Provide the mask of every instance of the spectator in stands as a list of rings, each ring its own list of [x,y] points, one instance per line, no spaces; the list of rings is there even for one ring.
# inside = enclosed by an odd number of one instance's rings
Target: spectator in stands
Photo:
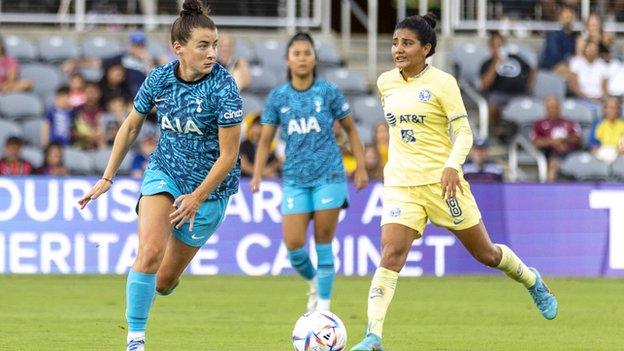
[[[33,83],[28,80],[19,80],[19,66],[18,61],[9,55],[6,51],[4,43],[4,39],[0,35],[0,93],[5,93],[23,91],[31,89]]]
[[[116,135],[124,120],[128,115],[130,111],[128,102],[121,94],[110,98],[106,106],[106,111],[102,116],[100,129],[103,133],[103,146],[112,146]]]
[[[610,96],[624,97],[624,84],[621,83],[624,82],[624,64],[621,60],[617,59],[613,59],[608,63],[607,86],[607,94]]]
[[[546,114],[545,118],[537,121],[533,124],[532,141],[534,146],[542,151],[548,159],[548,180],[553,182],[557,180],[561,163],[565,156],[571,152],[579,149],[581,145],[581,126],[576,122],[562,118],[561,113],[560,102],[558,98],[554,96],[550,96],[545,99]]]
[[[371,180],[383,180],[383,167],[381,157],[375,145],[371,144],[367,144],[364,149],[365,167],[370,181]]]
[[[58,88],[55,94],[54,103],[46,112],[45,117],[45,123],[42,124],[41,137],[41,145],[45,146],[52,142],[57,143],[63,146],[69,145],[72,141],[73,137],[73,126],[75,121],[76,113],[70,102],[69,88],[67,86],[63,86]]]
[[[103,146],[103,131],[101,127],[101,121],[104,111],[100,106],[101,91],[97,83],[87,83],[85,87],[85,104],[77,110],[76,120],[74,124],[74,145],[82,149],[89,150],[99,148]]]
[[[598,43],[589,40],[584,46],[584,51],[582,55],[573,57],[570,61],[570,69],[572,73],[568,82],[571,91],[577,96],[594,103],[600,103],[601,99],[606,95],[608,73],[608,65],[598,54]]]
[[[55,176],[64,176],[69,175],[69,171],[67,167],[65,167],[63,159],[63,149],[62,145],[56,142],[52,142],[45,148],[44,153],[44,161],[42,166],[34,170],[34,174],[46,175]]]
[[[3,158],[0,161],[0,175],[27,175],[32,173],[32,165],[21,157],[21,149],[23,145],[23,140],[20,138],[15,136],[11,136],[5,142]]]
[[[253,177],[254,162],[256,153],[262,130],[262,126],[260,122],[260,114],[256,113],[252,118],[246,132],[245,138],[240,146],[241,168],[241,176],[246,177]],[[274,152],[270,151],[264,171],[263,177],[278,177],[281,165]]]
[[[132,96],[126,77],[126,69],[119,63],[113,63],[105,69],[104,75],[99,85],[101,90],[100,106],[106,106],[108,102],[112,97],[121,95],[127,100],[131,100]]]
[[[145,33],[139,30],[135,30],[129,34],[129,46],[126,52],[108,59],[103,60],[102,65],[105,69],[112,66],[121,65],[125,70],[125,80],[131,96],[135,95],[148,74],[155,65],[156,61],[149,52],[147,48],[147,37]]]
[[[463,167],[464,178],[470,182],[499,182],[503,181],[503,170],[501,166],[488,160],[489,156],[489,144],[487,140],[483,139],[475,139],[474,143],[469,155],[469,162],[465,163]]]
[[[157,145],[157,133],[150,133],[141,138],[140,143],[140,152],[135,155],[132,162],[131,169],[131,176],[138,179],[142,177],[147,165],[149,157],[155,149]]]
[[[373,133],[373,142],[377,149],[380,155],[382,168],[387,163],[388,159],[389,135],[389,131],[387,123],[384,121],[379,123],[375,125]]]
[[[79,73],[73,73],[70,77],[68,82],[69,88],[69,93],[70,103],[73,108],[77,108],[81,106],[85,103],[86,99],[85,94],[85,80],[83,76]]]
[[[607,61],[611,58],[611,50],[614,40],[614,35],[610,32],[605,32],[603,29],[601,17],[596,13],[591,13],[588,17],[585,25],[586,27],[584,31],[578,36],[576,44],[576,56],[582,56],[585,52],[585,47],[589,41],[598,44],[598,56]]]
[[[620,100],[616,97],[609,97],[605,100],[603,109],[604,113],[603,119],[597,123],[593,130],[590,140],[590,145],[596,157],[606,162],[612,162],[620,155],[624,154],[624,122],[621,118]]]
[[[559,30],[547,32],[540,65],[542,68],[552,70],[556,73],[564,73],[568,71],[568,61],[575,53],[575,45],[577,33],[573,31],[572,26],[576,18],[575,14],[571,8],[567,6],[562,6],[559,11],[558,20],[561,27]]]
[[[248,88],[252,80],[250,66],[246,59],[241,57],[236,57],[235,46],[235,39],[232,35],[226,34],[221,37],[219,43],[218,58],[218,62],[226,68],[231,74],[235,80],[240,90],[242,91]]]
[[[503,47],[505,40],[504,36],[495,31],[490,34],[489,45],[491,53],[491,57],[483,63],[480,70],[482,91],[487,95],[490,117],[490,123],[496,136],[500,136],[504,134],[499,122],[500,118],[500,111],[512,98],[525,95],[531,93],[536,74],[535,70],[520,56],[513,54],[508,54]]]

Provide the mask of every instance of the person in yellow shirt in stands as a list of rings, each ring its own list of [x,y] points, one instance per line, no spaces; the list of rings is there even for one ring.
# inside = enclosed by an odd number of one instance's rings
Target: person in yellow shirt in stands
[[[604,103],[604,118],[596,124],[590,143],[593,151],[599,159],[608,162],[612,162],[620,155],[624,154],[624,121],[620,117],[620,102],[618,97],[608,97]]]
[[[422,236],[427,220],[454,233],[473,257],[483,264],[500,270],[526,287],[542,315],[549,320],[556,317],[558,305],[556,299],[543,282],[537,270],[527,267],[507,245],[492,243],[481,219],[481,215],[468,183],[464,180],[461,167],[472,145],[472,133],[458,85],[454,77],[426,63],[426,58],[434,54],[437,41],[435,31],[436,20],[433,14],[408,17],[398,24],[393,35],[392,54],[396,68],[381,75],[377,83],[390,133],[388,162],[384,170],[384,194],[381,237],[382,252],[380,265],[373,276],[368,297],[368,325],[365,337],[351,351],[380,351],[383,324],[388,307],[393,297],[400,271],[404,265],[413,241]]]

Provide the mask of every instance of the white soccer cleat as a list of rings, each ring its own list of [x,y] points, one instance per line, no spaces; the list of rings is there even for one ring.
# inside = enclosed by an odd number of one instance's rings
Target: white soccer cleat
[[[310,288],[307,294],[308,298],[307,303],[307,311],[309,312],[313,312],[316,310],[318,302],[318,297],[316,285],[316,279],[314,279],[310,281]]]
[[[134,339],[130,341],[127,345],[126,351],[145,351],[145,341],[144,337],[139,339]]]

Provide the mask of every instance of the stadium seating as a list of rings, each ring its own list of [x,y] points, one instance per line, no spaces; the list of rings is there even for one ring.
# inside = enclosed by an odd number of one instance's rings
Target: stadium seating
[[[10,93],[8,94],[0,95],[0,115],[12,120],[34,118],[42,118],[44,113],[44,107],[42,102],[39,97],[31,93]]]
[[[520,57],[529,64],[532,68],[536,68],[538,63],[538,56],[537,52],[530,47],[519,43],[508,43],[504,47],[509,54],[514,54]]]
[[[467,42],[469,43],[459,43],[454,45],[450,54],[450,58],[454,66],[455,73],[459,80],[462,80],[476,86],[479,78],[480,68],[483,63],[489,56],[489,50],[485,44],[481,43]]]
[[[33,146],[27,145],[22,147],[21,151],[21,155],[26,161],[30,162],[34,169],[42,166],[44,161],[44,156],[43,152],[40,148]]]
[[[93,154],[73,147],[66,147],[64,150],[64,156],[65,166],[69,169],[72,174],[91,174],[94,169],[94,159]]]
[[[264,68],[273,69],[280,69],[286,67],[285,60],[286,49],[286,45],[283,41],[273,40],[266,40],[264,41],[260,41],[255,43],[255,49],[256,55],[259,61]]]
[[[45,61],[52,63],[59,63],[67,59],[75,59],[81,57],[80,49],[73,38],[66,36],[55,35],[42,38],[39,42],[39,49],[41,58]]]
[[[620,156],[612,163],[611,167],[611,171],[612,177],[620,181],[624,181],[624,156]]]
[[[16,136],[21,137],[23,136],[23,132],[22,128],[20,128],[19,124],[13,121],[7,120],[0,117],[0,149],[4,146],[6,139],[12,136]]]
[[[56,65],[39,63],[31,63],[22,65],[20,73],[21,78],[30,80],[33,84],[33,91],[42,98],[45,98],[55,93],[56,89],[67,81],[67,77],[62,72]]]
[[[342,65],[342,59],[338,51],[333,42],[327,41],[320,41],[316,43],[317,58],[319,66],[337,67]]]
[[[384,113],[383,109],[379,100],[376,96],[358,96],[353,99],[351,105],[355,120],[359,123],[366,125],[371,127],[375,125],[379,122],[384,120]]]
[[[544,99],[552,95],[553,95],[562,100],[565,98],[567,86],[565,80],[559,76],[549,71],[539,70],[536,76],[536,80],[534,86],[534,96],[538,98]]]
[[[37,48],[29,39],[24,38],[20,36],[12,35],[8,35],[4,37],[4,42],[7,52],[14,58],[21,62],[26,62],[33,61],[37,59],[39,55]]]
[[[251,69],[252,81],[248,89],[249,93],[250,92],[261,94],[265,94],[267,93],[285,79],[285,77],[281,81],[275,73],[262,67],[258,66],[253,66]]]
[[[41,148],[43,146],[41,143],[41,135],[42,125],[47,122],[42,119],[36,119],[32,120],[27,120],[22,123],[22,129],[24,133],[24,139],[29,145]]]
[[[237,40],[235,44],[235,47],[234,52],[236,56],[236,57],[243,58],[250,62],[256,62],[256,55],[253,48],[249,46],[249,44],[244,41],[238,40]]]
[[[246,115],[253,112],[262,112],[263,107],[263,103],[261,99],[255,95],[242,93],[243,105],[243,114]]]
[[[94,152],[92,157],[93,161],[93,165],[96,172],[100,173],[104,172],[107,166],[108,162],[112,150],[110,147],[105,149],[99,150]],[[126,175],[130,173],[131,168],[134,157],[134,153],[130,150],[127,155],[123,160],[120,166],[119,170],[119,174]]]
[[[573,153],[567,156],[561,166],[561,172],[576,179],[586,181],[603,181],[609,179],[610,171],[608,164],[599,160],[591,153],[582,151]]]
[[[101,68],[87,68],[85,67],[80,69],[80,74],[83,76],[86,81],[95,82],[96,82],[100,81],[102,77],[104,72]]]
[[[363,76],[345,68],[337,68],[324,71],[322,77],[326,80],[334,84],[343,91],[346,95],[355,95],[367,93],[368,89],[365,81]]]
[[[83,57],[104,59],[123,53],[123,49],[117,40],[111,38],[100,36],[94,36],[92,37],[88,37],[83,41],[82,45]]]
[[[541,100],[529,97],[519,97],[511,100],[502,111],[502,119],[514,123],[518,126],[519,133],[529,138],[531,131],[533,122],[542,118],[545,116],[545,108],[543,103]]]

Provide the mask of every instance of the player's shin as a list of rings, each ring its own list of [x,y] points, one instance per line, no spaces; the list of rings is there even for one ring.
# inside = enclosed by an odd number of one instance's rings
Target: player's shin
[[[302,247],[296,249],[288,251],[288,257],[293,268],[303,277],[307,280],[311,280],[315,277],[316,273],[315,269],[311,262],[308,254],[306,250]]]
[[[130,270],[127,278],[126,295],[126,316],[128,323],[128,339],[134,339],[138,338],[145,333],[146,326],[149,313],[155,295],[156,279],[156,274],[147,274]]]
[[[501,249],[502,253],[501,261],[496,268],[502,271],[511,278],[521,283],[528,288],[534,285],[536,281],[536,276],[520,259],[510,248],[502,244],[494,244]]]
[[[331,243],[316,243],[316,250],[318,259],[317,278],[318,294],[319,298],[317,306],[317,310],[325,311],[329,311],[335,273],[334,264],[334,258]]]
[[[382,333],[383,325],[388,308],[392,300],[395,290],[399,274],[400,273],[379,266],[376,271],[372,280],[369,292],[368,301],[368,325],[367,334],[372,333],[382,338]]]

